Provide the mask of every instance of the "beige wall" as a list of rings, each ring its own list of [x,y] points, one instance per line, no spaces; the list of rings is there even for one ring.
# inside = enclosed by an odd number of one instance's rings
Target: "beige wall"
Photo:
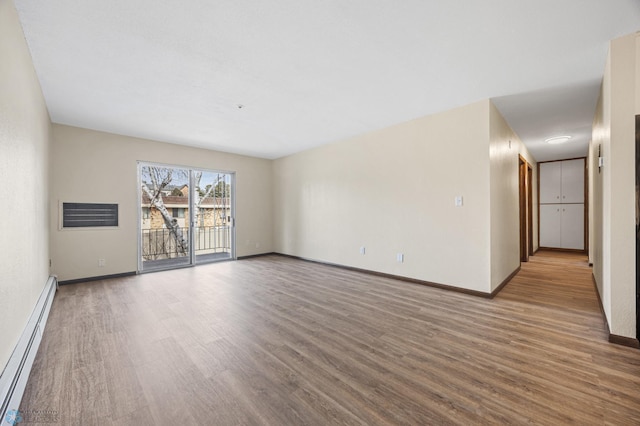
[[[274,161],[274,224],[275,250],[287,254],[439,283],[487,293],[518,267],[520,259],[512,259],[514,229],[491,231],[490,211],[495,210],[517,226],[517,153],[521,149],[518,140],[502,120],[494,134],[493,147],[500,152],[508,134],[516,144],[509,154],[499,154],[490,161],[490,116],[500,115],[488,100],[422,118]],[[495,189],[501,194],[493,199],[490,195],[490,172],[495,173],[495,179],[513,182]],[[455,196],[463,196],[463,207],[454,207]],[[396,261],[396,253],[405,254],[404,264]],[[360,246],[366,247],[366,255],[359,255]],[[502,206],[503,202],[510,203],[515,199],[515,206]],[[492,256],[500,265],[492,268]]]
[[[640,82],[640,70],[637,65],[640,55],[638,33],[616,39],[611,42],[600,97],[594,122],[592,148],[592,157],[597,156],[597,148],[601,146],[605,164],[600,174],[595,167],[591,169],[594,191],[594,217],[593,248],[594,274],[612,334],[636,338],[635,299],[635,115],[640,113],[638,86]]]
[[[537,237],[537,183],[537,163],[494,105],[490,103],[490,179],[491,209],[490,213],[491,227],[491,289],[495,290],[512,272],[520,266],[519,178],[519,154],[530,164],[533,171],[533,238],[533,247],[535,252],[538,246]]]
[[[603,181],[604,177],[603,170],[598,168],[599,154],[604,155],[604,141],[608,144],[609,136],[608,127],[610,126],[609,107],[605,108],[605,102],[609,102],[603,95],[610,92],[610,71],[605,71],[601,92],[598,101],[593,124],[592,140],[589,146],[589,177],[591,189],[590,198],[589,227],[590,231],[589,235],[590,261],[593,265],[593,273],[607,319],[611,319],[611,306],[610,285],[604,286],[604,270],[605,259],[603,255],[604,244],[603,235],[603,208],[604,204]],[[606,70],[610,70],[610,54],[607,63]]]
[[[50,195],[51,229],[51,248],[53,263],[53,271],[59,275],[60,280],[67,280],[136,271],[137,267],[137,241],[138,223],[137,160],[143,161],[236,172],[236,192],[237,256],[243,256],[273,251],[272,242],[272,214],[271,161],[267,160],[128,137],[55,124],[53,128],[53,145],[51,158],[52,176],[52,186]],[[91,230],[59,230],[59,202],[71,202],[102,202],[119,204],[120,225],[117,229]],[[98,268],[98,259],[106,259],[106,266]]]
[[[274,251],[486,292],[492,291],[519,266],[518,246],[518,153],[535,165],[527,151],[491,102],[487,100],[450,111],[419,119],[277,160],[270,161],[179,146],[59,125],[53,127],[51,209],[51,243],[54,271],[65,280],[135,271],[137,267],[137,209],[136,160],[237,171],[238,256]],[[101,230],[59,230],[59,204],[64,201],[118,203],[120,207],[120,228]],[[463,196],[464,207],[454,207],[454,197]],[[396,253],[404,253],[404,263],[396,261]],[[98,259],[106,259],[106,266],[98,267]],[[361,246],[367,248],[364,257],[358,253]]]
[[[0,281],[0,372],[3,370],[47,281],[49,252],[48,213],[48,157],[51,129],[49,117],[13,2],[9,0],[0,0],[0,181],[4,190],[4,219],[0,221],[0,270],[2,274]]]

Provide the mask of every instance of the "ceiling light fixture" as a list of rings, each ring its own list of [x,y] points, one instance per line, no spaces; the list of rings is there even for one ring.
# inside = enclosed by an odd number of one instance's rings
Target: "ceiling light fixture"
[[[546,143],[551,144],[560,144],[564,143],[568,141],[573,137],[570,136],[558,136],[550,138],[549,138],[545,140]]]

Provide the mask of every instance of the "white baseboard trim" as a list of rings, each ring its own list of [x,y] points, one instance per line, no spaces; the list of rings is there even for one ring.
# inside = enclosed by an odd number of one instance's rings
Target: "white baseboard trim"
[[[50,276],[43,290],[24,330],[4,370],[0,376],[0,426],[14,425],[11,414],[17,413],[26,385],[44,330],[57,287],[57,277]]]

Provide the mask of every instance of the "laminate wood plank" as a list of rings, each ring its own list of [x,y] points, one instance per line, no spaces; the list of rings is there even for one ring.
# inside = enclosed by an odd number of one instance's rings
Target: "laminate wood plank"
[[[55,412],[56,418],[60,418],[63,405],[65,406],[70,393],[72,368],[70,350],[64,351],[57,351],[56,349],[69,343],[71,339],[61,333],[45,333],[33,365],[31,371],[28,385],[25,389],[20,410],[24,412],[34,410]],[[62,327],[58,330],[68,330],[68,327]],[[39,355],[46,352],[47,356]]]
[[[137,376],[135,367],[128,357],[119,355],[113,354],[104,359],[103,363],[106,374],[106,384],[108,395],[109,411],[114,418],[121,418],[134,417],[141,409],[148,409],[147,403],[143,393],[143,389]]]
[[[258,425],[310,424],[383,425],[408,424],[640,424],[640,350],[609,344],[585,255],[545,251],[537,253],[493,300],[276,255],[143,275],[62,286],[58,291],[21,406],[22,410],[58,410],[62,424],[77,425],[109,424]]]
[[[67,399],[63,401],[60,417],[62,424],[78,424],[107,425],[111,423],[110,419],[111,413],[109,405],[109,393],[107,388],[106,373],[102,361],[90,364],[84,364],[79,367],[72,367],[71,374],[71,388]]]
[[[240,405],[244,408],[243,412],[250,416],[251,422],[263,425],[293,424],[286,421],[287,413],[282,413],[279,406],[273,403],[278,403],[277,399],[268,399],[268,394],[262,389],[255,390],[243,375],[235,371],[225,371],[220,376],[223,384],[233,396]]]
[[[368,398],[369,389],[355,389],[350,379],[338,370],[332,368],[321,362],[313,355],[309,356],[286,345],[273,352],[277,357],[307,379],[300,389],[309,387],[318,389],[318,393],[324,391],[341,409],[345,410],[367,424],[392,424],[388,418],[388,413],[369,410],[372,401]],[[322,414],[327,410],[323,407]]]
[[[155,426],[159,424],[154,420],[153,415],[151,411],[147,405],[141,405],[132,413],[120,413],[116,412],[111,416],[110,425],[125,425],[148,426]]]
[[[327,395],[310,386],[303,386],[297,390],[290,396],[299,403],[306,407],[306,409],[318,414],[321,423],[325,424],[342,425],[365,425],[362,419],[357,418],[354,414],[343,407]]]
[[[154,420],[155,424],[197,424],[195,417],[195,409],[190,404],[189,395],[183,391],[199,384],[199,380],[193,381],[196,372],[184,353],[178,341],[172,337],[154,343],[154,351],[157,355],[156,359],[135,366],[135,372]]]

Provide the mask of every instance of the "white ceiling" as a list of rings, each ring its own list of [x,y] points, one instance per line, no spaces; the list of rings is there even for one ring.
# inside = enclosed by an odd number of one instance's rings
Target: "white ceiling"
[[[415,0],[279,0],[271,3],[252,0],[15,0],[53,122],[105,131],[274,159],[326,143],[491,97],[538,161],[585,155],[609,40],[640,29],[640,0],[548,0],[526,1],[502,0],[435,1]],[[541,141],[559,133],[574,136],[569,144],[552,147]]]

